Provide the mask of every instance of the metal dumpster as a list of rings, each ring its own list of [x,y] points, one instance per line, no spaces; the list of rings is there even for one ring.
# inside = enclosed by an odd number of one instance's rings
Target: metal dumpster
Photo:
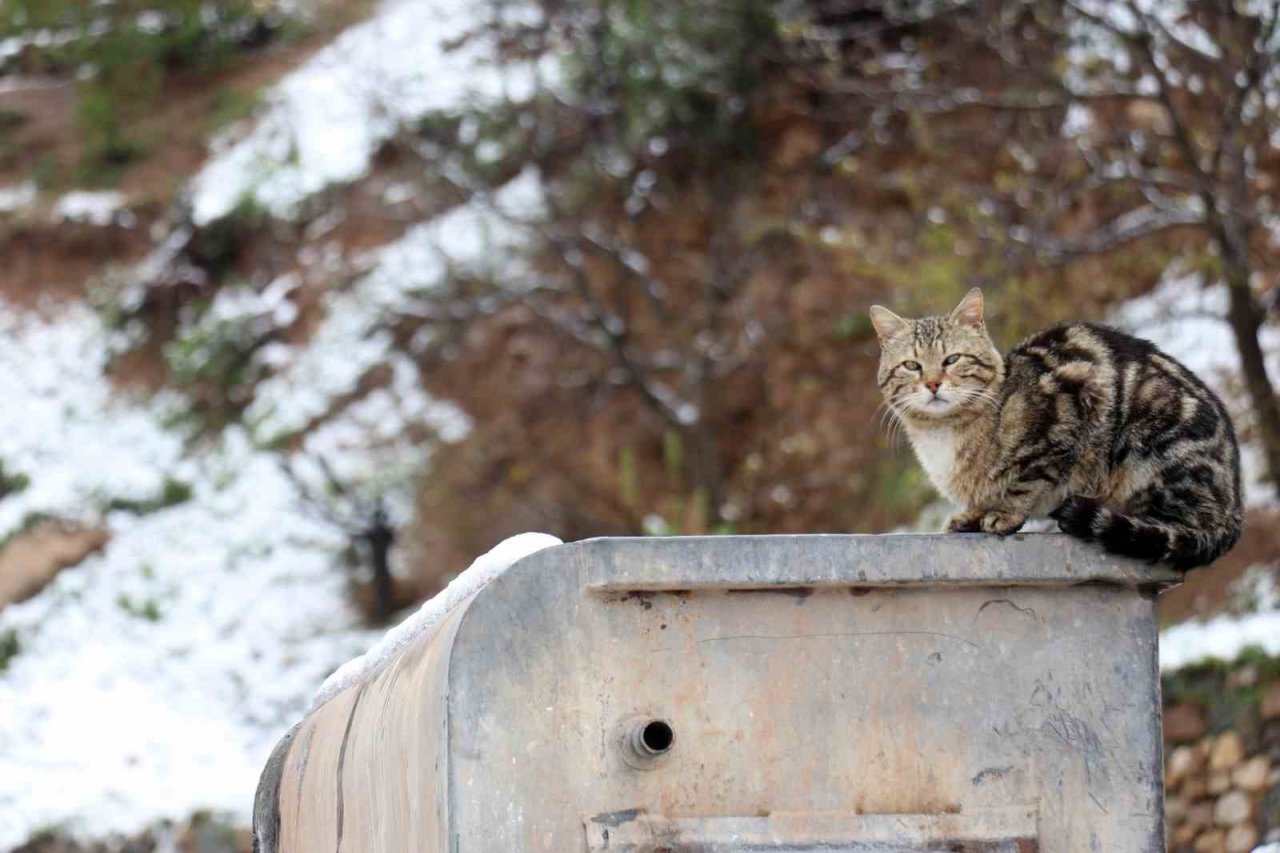
[[[264,774],[256,818],[265,851],[374,853],[531,853],[537,851],[1041,851],[1048,853],[1163,851],[1161,736],[1154,599],[1178,574],[1116,558],[1063,536],[893,535],[598,539],[547,549],[517,563],[374,675],[315,709],[281,744]]]

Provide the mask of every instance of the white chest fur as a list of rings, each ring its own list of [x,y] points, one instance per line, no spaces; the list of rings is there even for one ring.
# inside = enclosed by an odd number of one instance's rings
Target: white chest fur
[[[955,431],[947,428],[911,431],[909,435],[915,454],[935,487],[943,496],[954,502],[956,498],[951,484],[956,462],[957,444]]]

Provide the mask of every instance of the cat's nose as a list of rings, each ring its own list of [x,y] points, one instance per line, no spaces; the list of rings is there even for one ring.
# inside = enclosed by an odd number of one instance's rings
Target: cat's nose
[[[929,391],[936,395],[941,384],[941,380],[932,380],[924,382]]]

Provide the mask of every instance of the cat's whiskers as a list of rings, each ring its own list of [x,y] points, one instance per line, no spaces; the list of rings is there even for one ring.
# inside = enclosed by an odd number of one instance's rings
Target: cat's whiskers
[[[962,403],[979,403],[994,412],[1000,412],[1000,398],[995,394],[985,389],[977,388],[957,388],[956,391]]]
[[[894,407],[906,394],[900,394],[885,399],[877,408],[878,415],[878,430],[884,433],[890,446],[895,448],[901,446],[900,442],[904,438],[905,426],[899,413]]]

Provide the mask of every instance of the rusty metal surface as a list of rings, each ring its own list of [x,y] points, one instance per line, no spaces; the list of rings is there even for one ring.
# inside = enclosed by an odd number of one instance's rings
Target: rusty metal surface
[[[617,850],[1047,851],[1162,851],[1162,794],[1153,590],[1177,579],[1172,573],[1111,558],[1061,537],[1044,535],[1001,541],[978,536],[756,537],[680,540],[597,540],[549,549],[518,563],[375,678],[340,694],[305,720],[289,746],[280,783],[280,851],[429,851],[460,853]],[[662,754],[637,755],[636,720],[668,722],[675,742]]]

